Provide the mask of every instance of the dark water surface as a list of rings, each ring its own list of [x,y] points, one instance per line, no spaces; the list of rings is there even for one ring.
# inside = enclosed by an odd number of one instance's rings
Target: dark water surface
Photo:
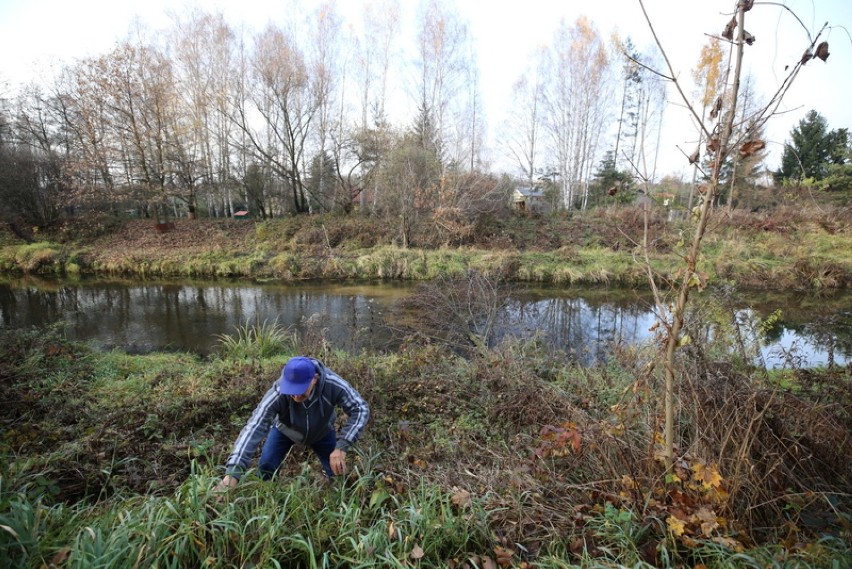
[[[50,281],[30,278],[0,281],[0,328],[21,328],[60,323],[70,340],[86,341],[103,348],[117,347],[135,353],[163,350],[189,351],[204,354],[215,352],[220,334],[233,334],[238,326],[273,321],[298,333],[320,329],[331,346],[348,350],[388,350],[396,348],[401,338],[394,323],[400,300],[410,293],[413,285],[392,283],[358,284],[320,282],[305,284],[201,282],[79,281]],[[654,318],[649,295],[630,291],[522,288],[514,294],[502,321],[498,336],[540,336],[553,346],[585,362],[603,359],[615,343],[634,344],[651,340]],[[769,332],[761,354],[769,367],[824,365],[831,358],[840,365],[852,360],[852,294],[840,293],[826,297],[768,294],[739,296],[730,307],[744,323],[752,313],[764,318],[780,307],[783,316]],[[743,326],[745,343],[749,341],[749,326]],[[709,323],[704,332],[712,336],[714,327]]]

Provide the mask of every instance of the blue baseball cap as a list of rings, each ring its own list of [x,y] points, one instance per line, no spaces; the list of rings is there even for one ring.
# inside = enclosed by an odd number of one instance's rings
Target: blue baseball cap
[[[287,362],[282,371],[279,382],[279,393],[286,395],[301,395],[305,393],[309,387],[312,380],[317,372],[317,369],[314,363],[309,357],[298,356],[292,358]]]

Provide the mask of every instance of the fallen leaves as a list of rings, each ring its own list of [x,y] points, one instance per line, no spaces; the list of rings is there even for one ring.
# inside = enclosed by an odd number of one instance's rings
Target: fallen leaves
[[[669,530],[674,536],[679,537],[685,533],[686,525],[684,521],[672,515],[666,519],[666,523]]]
[[[711,466],[701,463],[697,463],[691,466],[693,473],[693,480],[702,483],[706,489],[717,488],[721,486],[723,479],[715,466]]]
[[[451,497],[451,501],[455,506],[460,508],[464,508],[470,505],[472,501],[471,495],[469,491],[462,489],[454,488],[455,492]]]
[[[64,566],[69,559],[71,554],[71,549],[68,547],[64,547],[58,550],[51,560],[50,564],[46,567],[52,568]]]
[[[540,458],[555,457],[562,457],[567,456],[572,453],[577,455],[580,451],[582,446],[582,436],[577,427],[573,422],[565,422],[558,426],[546,425],[542,428],[540,433],[541,443],[535,450],[535,454]]]
[[[423,558],[425,554],[424,550],[416,543],[412,548],[411,552],[409,554],[410,559],[418,560]]]

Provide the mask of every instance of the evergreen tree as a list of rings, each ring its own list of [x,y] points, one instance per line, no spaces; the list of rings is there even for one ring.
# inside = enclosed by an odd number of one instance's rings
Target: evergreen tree
[[[590,192],[593,201],[596,205],[617,203],[622,204],[630,203],[635,198],[632,186],[633,178],[629,172],[618,170],[613,151],[607,151],[604,157],[600,162],[596,171],[593,176],[590,188]]]
[[[827,120],[814,110],[810,110],[807,114],[791,132],[791,142],[785,145],[780,168],[775,174],[776,180],[780,181],[789,179],[800,180],[804,178],[822,179],[827,175],[829,164],[842,164],[844,160],[844,153],[848,139],[847,128],[829,131]]]
[[[307,191],[311,210],[327,211],[333,209],[337,203],[337,197],[342,199],[341,206],[346,206],[346,198],[342,196],[337,196],[338,185],[336,164],[329,151],[317,153],[311,161],[305,186]]]

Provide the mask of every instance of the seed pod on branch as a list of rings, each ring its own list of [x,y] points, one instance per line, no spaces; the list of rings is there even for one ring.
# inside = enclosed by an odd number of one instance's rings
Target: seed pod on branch
[[[754,4],[754,0],[740,0],[738,3],[738,8],[742,9],[743,12],[747,12],[747,11],[751,10]]]
[[[828,50],[829,45],[827,41],[823,41],[817,46],[816,51],[816,57],[820,59],[825,63],[830,54]]]
[[[689,162],[690,166],[698,162],[700,155],[700,147],[697,147],[693,153],[688,157]]]
[[[729,41],[733,40],[733,34],[735,29],[737,25],[737,20],[735,15],[727,24],[724,29],[722,33],[722,37],[729,40]]]
[[[809,47],[803,54],[801,58],[800,63],[803,65],[813,58],[813,53]]]
[[[720,139],[718,134],[713,134],[709,140],[706,147],[708,152],[712,154],[718,151],[720,147]]]
[[[753,35],[747,31],[743,30],[743,38],[746,44],[751,45],[753,45],[756,39],[754,35]]]
[[[757,152],[765,148],[766,145],[764,141],[759,139],[757,140],[752,140],[744,142],[739,149],[739,153],[741,157],[745,158],[751,156]]]
[[[710,119],[716,119],[721,111],[723,105],[723,101],[721,96],[716,99],[713,107],[710,112]]]

